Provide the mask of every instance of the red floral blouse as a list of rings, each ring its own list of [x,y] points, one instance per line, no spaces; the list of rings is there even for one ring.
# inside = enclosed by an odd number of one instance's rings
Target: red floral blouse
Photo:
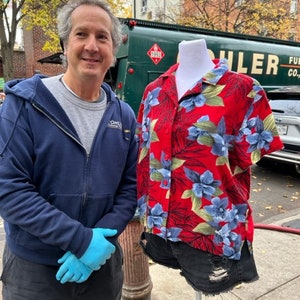
[[[229,71],[226,60],[215,60],[215,68],[209,72],[198,82],[178,101],[175,79],[175,73],[178,65],[174,65],[165,73],[146,87],[138,115],[138,134],[140,142],[137,176],[138,182],[138,201],[139,213],[147,231],[172,241],[181,241],[201,250],[239,260],[243,242],[247,241],[250,247],[252,243],[254,228],[251,208],[248,202],[250,191],[250,166],[255,163],[264,155],[283,147],[278,134],[265,92],[256,80],[248,76]]]

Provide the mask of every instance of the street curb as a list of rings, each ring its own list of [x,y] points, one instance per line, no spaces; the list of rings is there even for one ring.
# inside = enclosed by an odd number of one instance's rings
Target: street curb
[[[294,209],[291,211],[281,214],[275,216],[267,219],[260,223],[267,224],[272,224],[280,226],[285,223],[289,222],[296,219],[300,219],[300,208],[298,209]]]

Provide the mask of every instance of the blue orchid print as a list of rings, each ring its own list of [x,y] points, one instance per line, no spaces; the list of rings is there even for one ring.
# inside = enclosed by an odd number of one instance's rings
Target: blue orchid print
[[[142,131],[141,133],[142,135],[141,150],[139,158],[139,162],[143,160],[148,154],[148,151],[150,147],[151,142],[159,141],[156,133],[153,129],[157,121],[158,120],[151,120],[150,118],[146,118],[144,119],[143,120]]]
[[[231,207],[233,208],[228,211],[228,225],[231,230],[235,229],[238,225],[240,223],[245,223],[246,219],[246,215],[248,208],[247,204],[236,204],[238,205],[234,205]]]
[[[253,88],[251,92],[249,93],[248,97],[254,98],[253,99],[253,103],[255,103],[262,99],[262,95],[259,93],[264,90],[263,89],[261,85],[255,80],[254,80],[253,84]]]
[[[209,132],[207,130],[207,126],[205,126],[205,124],[209,124],[211,123],[211,125],[213,128],[215,127],[213,123],[210,122],[209,116],[207,115],[205,115],[198,119],[196,123],[192,126],[188,128],[188,135],[187,139],[190,140],[197,140],[201,145],[201,137],[205,136],[209,136]],[[200,125],[203,124],[203,126]]]
[[[212,204],[204,207],[205,211],[212,217],[212,221],[209,222],[210,225],[218,231],[221,231],[220,222],[226,222],[226,229],[231,230],[235,229],[239,223],[245,223],[247,210],[248,209],[247,204],[242,204],[232,205],[231,209],[226,208],[228,204],[228,197],[220,199],[219,197],[216,197],[211,200]]]
[[[193,126],[188,129],[188,140],[196,140],[200,144],[204,144],[212,147],[211,152],[216,155],[222,157],[228,157],[228,151],[233,147],[232,143],[236,138],[232,135],[226,134],[226,126],[224,117],[223,116],[216,127],[211,121],[207,115],[201,117]]]
[[[242,246],[242,239],[240,235],[236,235],[235,238],[233,245],[226,245],[226,243],[223,247],[223,254],[231,259],[240,259],[240,253]]]
[[[147,199],[146,195],[143,195],[143,196],[139,198],[137,203],[138,211],[140,218],[144,217],[146,213],[147,207]]]
[[[166,238],[171,241],[176,242],[180,241],[182,240],[178,237],[182,229],[175,227],[169,228],[163,227],[159,229],[161,229],[161,233],[157,235],[163,238]]]
[[[172,161],[170,160],[166,160],[165,158],[165,154],[163,151],[161,155],[161,160],[159,161],[155,159],[153,153],[150,154],[150,176],[151,180],[158,181],[160,181],[160,187],[164,189],[168,189],[170,188],[171,178],[171,167]]]
[[[214,180],[213,173],[208,170],[207,170],[202,174],[200,174],[187,168],[184,168],[185,173],[187,177],[188,178],[193,182],[193,186],[192,190],[195,196],[199,198],[206,197],[204,198],[210,199],[217,193],[217,189],[220,185],[220,181],[216,180]]]
[[[155,88],[155,89],[148,93],[146,99],[144,101],[144,117],[145,119],[148,115],[152,106],[155,106],[159,104],[158,96],[161,90],[161,88],[159,87]]]
[[[246,217],[247,208],[247,204],[241,204],[235,205],[230,209],[225,209],[228,202],[227,198],[220,199],[216,197],[211,200],[212,204],[204,208],[207,212],[209,214],[213,217],[213,221],[209,222],[210,226],[216,229],[215,232],[214,242],[217,244],[224,243],[224,255],[234,259],[239,257],[239,253],[241,244],[241,236],[231,230],[236,228],[239,223],[245,223]],[[223,225],[221,225],[221,222],[227,222]]]
[[[235,238],[234,243],[233,241],[232,245],[226,245],[226,243],[223,247],[223,254],[229,258],[232,259],[240,259],[241,255],[241,250],[243,243],[242,238],[240,235],[236,235]],[[246,244],[246,241],[245,242]]]
[[[266,149],[264,150],[268,151],[270,143],[273,141],[273,136],[272,132],[265,130],[264,129],[264,125],[263,121],[260,118],[256,117],[258,118],[253,118],[255,122],[256,126],[256,130],[253,134],[249,134],[246,138],[247,141],[250,145],[248,149],[248,152],[252,152],[258,149]]]
[[[241,142],[244,137],[245,136],[249,135],[252,133],[252,129],[256,126],[256,122],[255,118],[251,118],[249,121],[249,116],[252,114],[253,110],[253,106],[252,104],[245,115],[243,122],[239,131],[239,133],[237,139],[238,142]]]
[[[206,98],[203,93],[192,96],[187,99],[182,101],[180,105],[181,107],[185,108],[187,112],[193,111],[192,110],[196,107],[202,107],[206,102]]]
[[[228,224],[229,223],[226,223],[218,230],[215,231],[214,243],[219,244],[224,243],[225,245],[230,246],[232,241],[234,241],[238,238],[238,234],[232,231],[231,230]]]
[[[218,67],[213,69],[205,75],[205,81],[208,82],[213,85],[217,83],[220,79],[228,70],[228,64],[226,59],[222,58],[223,59],[220,59],[219,65]]]
[[[213,138],[214,142],[212,146],[212,150],[211,152],[216,155],[219,156],[227,157],[228,156],[228,152],[232,147],[233,149],[232,143],[235,139],[236,138],[232,135],[226,134],[226,129],[224,117],[222,117],[217,127],[217,133],[212,133],[211,136]]]
[[[186,113],[191,111],[195,108],[197,108],[201,107],[205,105],[210,106],[223,106],[224,104],[222,98],[218,96],[223,89],[225,85],[208,85],[205,83],[202,84],[202,91],[201,93],[192,95],[187,98],[180,103],[180,106],[186,109]],[[207,75],[213,77],[209,79],[211,80],[212,82],[214,77],[215,79],[217,71],[221,71],[218,69],[216,69],[211,72],[207,73]],[[220,77],[222,76],[220,73]]]
[[[149,118],[145,118],[143,121],[142,128],[142,143],[141,147],[149,149],[150,145],[150,140],[151,142],[150,135],[150,120]]]
[[[211,216],[212,216],[214,223],[224,222],[228,220],[228,212],[227,208],[228,204],[228,199],[227,197],[220,199],[219,197],[215,197],[211,199],[211,205],[208,205],[204,207],[205,211]]]
[[[213,134],[211,135],[214,141],[211,152],[217,156],[222,157],[228,157],[228,152],[233,146],[232,147],[232,142],[234,139],[235,138],[231,135],[224,134],[223,136],[219,134]]]
[[[149,214],[147,218],[147,223],[149,228],[158,227],[162,227],[164,221],[167,217],[167,213],[164,211],[163,210],[162,205],[159,203],[157,203],[154,207],[149,210]]]

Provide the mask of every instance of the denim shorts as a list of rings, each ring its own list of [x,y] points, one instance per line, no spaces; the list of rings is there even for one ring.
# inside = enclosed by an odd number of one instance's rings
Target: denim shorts
[[[173,242],[162,238],[156,235],[143,232],[140,243],[143,249],[145,254],[155,262],[164,266],[180,270],[180,274],[185,277],[186,281],[196,290],[208,295],[216,295],[230,290],[235,286],[243,282],[251,282],[258,279],[258,275],[253,255],[250,253],[246,242],[244,242],[240,260],[233,260],[196,249],[183,242]]]
[[[3,287],[2,292],[3,300],[35,300],[39,299],[46,300],[97,300],[101,299],[110,300],[120,300],[121,298],[123,279],[122,263],[123,257],[122,250],[119,244],[116,243],[116,251],[108,261],[98,271],[94,271],[86,281],[82,283],[78,283],[70,282],[63,284],[56,280],[56,274],[58,270],[59,266],[50,266],[37,264],[20,258],[16,256],[5,246],[3,257],[3,270],[1,278]]]

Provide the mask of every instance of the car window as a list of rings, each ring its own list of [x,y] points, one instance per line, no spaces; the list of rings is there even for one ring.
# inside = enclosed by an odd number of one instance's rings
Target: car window
[[[293,86],[285,87],[273,90],[267,92],[267,96],[269,100],[270,105],[274,114],[277,114],[283,116],[300,117],[300,85],[298,86]]]
[[[286,115],[300,117],[300,99],[270,99],[270,101],[269,102],[272,109],[273,113],[277,113],[282,115]]]

